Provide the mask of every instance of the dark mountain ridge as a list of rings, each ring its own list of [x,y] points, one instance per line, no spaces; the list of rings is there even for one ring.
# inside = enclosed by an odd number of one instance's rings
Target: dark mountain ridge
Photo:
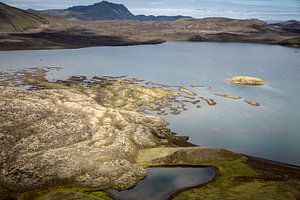
[[[151,16],[141,15],[135,15],[129,11],[127,7],[122,4],[117,4],[106,1],[101,1],[103,2],[96,3],[92,5],[82,6],[75,6],[64,9],[47,10],[37,11],[46,14],[51,15],[58,16],[71,19],[88,20],[94,21],[97,20],[130,20],[151,21],[173,21],[184,18],[192,18],[187,16],[157,16],[149,15]]]
[[[272,24],[272,25],[280,27],[285,31],[296,33],[298,33],[299,35],[300,31],[300,22],[296,20],[291,20],[283,22]]]
[[[67,9],[67,11],[73,12],[77,12],[78,14],[90,19],[94,20],[103,19],[133,19],[136,17],[122,4],[116,4],[105,1],[101,1],[103,2],[96,3],[92,5],[84,6],[74,6]]]

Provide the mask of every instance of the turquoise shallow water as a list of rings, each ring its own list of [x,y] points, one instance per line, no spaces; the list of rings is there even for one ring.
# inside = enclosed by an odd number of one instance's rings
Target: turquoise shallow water
[[[166,116],[171,128],[174,132],[190,136],[191,142],[205,146],[227,148],[234,151],[287,163],[300,165],[300,110],[299,106],[300,98],[300,50],[279,46],[255,44],[225,43],[214,43],[168,42],[160,45],[121,47],[98,47],[70,50],[13,51],[0,52],[0,69],[38,67],[48,66],[57,67],[62,67],[63,69],[48,76],[49,79],[63,79],[71,75],[109,75],[113,76],[126,75],[164,84],[181,85],[189,88],[190,84],[200,84],[213,87],[211,89],[205,88],[190,88],[202,96],[212,97],[218,104],[214,106],[209,106],[202,102],[202,108],[197,110],[195,106],[190,106],[189,110],[177,116]],[[267,85],[260,87],[235,86],[226,83],[226,79],[234,75],[248,75],[261,77],[268,81]],[[245,99],[255,100],[260,103],[262,107],[253,107],[240,100],[232,100],[212,95],[217,92],[227,93],[241,96]]]

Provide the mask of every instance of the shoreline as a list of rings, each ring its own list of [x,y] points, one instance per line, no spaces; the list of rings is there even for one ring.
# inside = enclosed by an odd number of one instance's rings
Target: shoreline
[[[165,21],[161,22],[152,21],[148,22],[129,20],[110,20],[88,21],[74,21],[59,25],[50,23],[47,28],[40,27],[26,31],[6,32],[0,29],[0,51],[15,50],[60,49],[69,49],[99,46],[122,46],[152,44],[159,44],[168,41],[182,41],[205,42],[230,42],[262,44],[269,44],[300,48],[300,23],[294,22],[289,25],[283,23],[268,24],[260,20],[254,19],[243,20],[224,18],[206,18],[202,19],[188,19],[169,22]]]
[[[108,36],[95,35],[91,36],[85,35],[76,35],[68,34],[60,32],[54,33],[35,33],[31,34],[25,33],[17,33],[2,34],[0,31],[0,51],[11,51],[34,50],[48,50],[71,49],[77,49],[93,47],[108,46],[110,47],[121,46],[151,45],[160,44],[166,42],[165,40],[159,39],[144,40],[140,41],[130,40],[124,37]]]
[[[168,42],[187,42],[200,43],[205,42],[218,43],[222,43],[253,44],[270,45],[286,47],[291,48],[293,48],[297,50],[300,49],[300,45],[295,46],[290,44],[280,43],[259,42],[241,41],[228,41],[206,40],[198,41],[194,40],[166,40],[160,39],[145,41],[126,41],[118,43],[114,43],[114,42],[111,43],[107,42],[109,44],[102,43],[104,44],[96,45],[86,45],[86,44],[71,46],[67,44],[62,44],[55,46],[56,45],[51,45],[47,46],[47,45],[42,46],[33,44],[21,43],[7,44],[3,44],[3,42],[1,42],[1,32],[0,34],[0,52],[15,51],[37,50],[58,50],[79,49],[97,47],[123,47],[130,46],[151,45],[155,45],[162,44]],[[15,40],[13,39],[3,39],[6,40]]]
[[[208,182],[185,188],[175,191],[173,194],[169,196],[168,200],[175,199],[185,199],[190,198],[195,199],[195,195],[199,197],[206,194],[209,195],[219,195],[210,192],[224,188],[229,192],[240,185],[255,184],[259,185],[262,184],[280,184],[290,184],[290,180],[296,181],[300,179],[300,166],[291,165],[254,157],[231,152],[224,149],[215,149],[204,147],[186,147],[180,148],[172,148],[174,149],[166,148],[162,148],[149,150],[145,150],[140,157],[140,162],[143,166],[152,167],[176,167],[180,166],[185,167],[209,167],[213,169],[215,173],[213,178]],[[222,160],[214,159],[213,155],[219,155]],[[275,189],[273,194],[270,190],[272,196],[276,194]],[[248,191],[252,194],[255,190]],[[213,151],[221,151],[218,153]],[[154,154],[160,154],[158,156]],[[179,165],[175,163],[181,163]]]
[[[172,200],[179,194],[183,192],[189,191],[189,190],[205,186],[216,181],[217,181],[218,175],[218,169],[215,167],[211,167],[214,171],[214,175],[212,179],[205,183],[200,184],[193,186],[181,189],[176,191],[167,198],[166,200]]]
[[[255,169],[262,170],[264,171],[267,170],[275,171],[281,173],[283,172],[300,179],[300,166],[280,162],[258,157],[246,155],[247,154],[240,154],[248,158],[245,162],[246,164]],[[167,198],[167,200],[172,200],[178,195],[181,193],[194,189],[205,186],[216,181],[220,175],[220,173],[217,167],[213,166],[197,165],[163,165],[159,166],[150,166],[149,168],[171,167],[177,168],[176,167],[198,168],[207,167],[211,168],[214,172],[214,175],[212,179],[205,183],[203,183],[193,186],[181,189],[176,191]],[[181,145],[183,145],[179,147],[201,147],[190,142],[186,141],[181,141]]]
[[[296,167],[298,171],[297,173],[299,178],[300,178],[300,166],[292,165],[269,160],[261,158],[244,155],[245,156],[249,159],[249,158],[253,160],[254,164],[256,163],[264,164],[272,165],[274,168],[278,167],[282,167],[287,169],[293,169],[293,171]],[[205,166],[211,168],[214,170],[214,174],[213,178],[209,181],[205,183],[200,184],[193,186],[181,189],[176,191],[167,198],[167,200],[172,200],[178,195],[181,193],[194,189],[205,186],[209,184],[217,181],[218,177],[219,176],[220,176],[218,168],[210,166]],[[201,167],[206,167],[204,166],[195,166],[179,165],[180,168],[181,167],[187,167],[192,168],[192,167],[196,168]],[[157,167],[171,167],[169,166],[154,166]],[[178,167],[178,166],[170,166],[173,167]]]

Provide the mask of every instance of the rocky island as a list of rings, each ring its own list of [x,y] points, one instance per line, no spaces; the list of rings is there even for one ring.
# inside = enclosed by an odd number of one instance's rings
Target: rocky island
[[[228,80],[228,82],[234,84],[247,85],[251,85],[255,86],[260,85],[265,85],[267,82],[264,80],[256,77],[246,76],[236,76],[232,77],[232,78]]]

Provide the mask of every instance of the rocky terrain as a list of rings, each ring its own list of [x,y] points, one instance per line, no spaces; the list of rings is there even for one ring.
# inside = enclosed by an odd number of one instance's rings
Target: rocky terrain
[[[267,83],[266,81],[256,77],[244,76],[235,76],[231,78],[228,81],[228,82],[233,84],[248,85],[263,85]]]
[[[192,104],[199,95],[181,86],[167,86],[128,77],[102,77],[96,76],[91,79],[81,76],[73,76],[68,79],[55,82],[50,82],[45,79],[46,73],[50,70],[60,70],[55,68],[35,68],[0,73],[0,118],[1,122],[0,131],[0,199],[111,199],[109,195],[102,190],[109,189],[127,189],[132,187],[140,180],[146,177],[146,172],[145,168],[153,166],[212,166],[215,170],[216,176],[213,182],[204,187],[197,187],[193,190],[180,191],[172,197],[183,199],[201,199],[204,193],[215,199],[221,198],[223,194],[230,199],[237,199],[246,192],[251,197],[266,199],[273,197],[295,199],[299,197],[300,168],[249,157],[219,149],[196,147],[185,140],[189,138],[176,135],[168,127],[168,123],[161,118],[147,113],[168,114],[176,114],[184,111],[188,98]],[[242,97],[222,94],[215,94],[222,97],[238,100]],[[216,105],[213,99],[206,97],[199,97],[210,105]],[[256,196],[257,191],[262,195]],[[241,193],[234,193],[237,189]]]
[[[43,77],[44,70],[37,70],[34,75],[27,73],[25,81],[34,87],[29,90],[3,85],[0,89],[1,93],[0,102],[1,107],[0,114],[1,123],[0,132],[1,143],[0,152],[1,157],[0,166],[1,170],[0,177],[0,184],[7,189],[17,191],[24,191],[63,184],[71,184],[79,186],[95,187],[99,189],[111,188],[120,189],[130,188],[135,185],[137,181],[145,177],[147,171],[136,164],[136,158],[140,149],[165,145],[173,147],[178,139],[167,127],[168,123],[160,118],[141,114],[136,108],[133,102],[126,98],[127,93],[119,94],[116,99],[105,100],[114,96],[114,92],[122,92],[121,85],[132,85],[129,89],[135,97],[140,99],[139,106],[152,109],[158,99],[168,98],[177,94],[173,92],[156,88],[146,88],[133,84],[117,81],[106,81],[96,82],[88,87],[75,83],[73,79],[67,82],[57,83],[46,82]],[[103,86],[108,88],[102,90]]]

